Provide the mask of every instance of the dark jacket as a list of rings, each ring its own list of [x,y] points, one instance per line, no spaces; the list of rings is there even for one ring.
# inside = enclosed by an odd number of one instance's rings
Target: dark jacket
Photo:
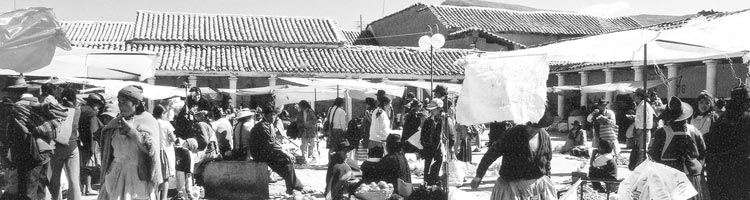
[[[390,153],[383,158],[378,164],[380,170],[382,170],[383,176],[378,179],[397,186],[397,179],[400,178],[407,183],[411,183],[411,173],[409,169],[408,163],[403,153]]]
[[[273,125],[264,119],[253,126],[250,133],[249,146],[250,152],[254,159],[261,162],[266,161],[272,160],[276,158],[283,157],[287,157],[286,153],[282,149],[281,145],[280,145],[271,129]]]
[[[440,146],[441,139],[442,121],[439,117],[429,117],[423,122],[422,127],[422,134],[420,139],[420,143],[421,143],[425,152],[436,151]]]
[[[86,150],[90,149],[92,141],[98,140],[100,129],[105,125],[98,119],[98,113],[89,105],[81,105],[81,111],[80,118],[78,124],[78,130],[80,139],[83,145],[83,149]]]
[[[518,125],[507,131],[502,139],[494,143],[483,157],[477,169],[477,173],[475,177],[483,177],[491,164],[500,156],[504,156],[501,164],[500,175],[504,180],[511,181],[526,179],[536,179],[546,175],[550,175],[551,167],[550,163],[552,156],[550,144],[550,138],[548,134],[544,129],[532,128],[525,125]],[[536,134],[539,134],[539,141],[538,148],[533,152],[529,150],[529,139]]]

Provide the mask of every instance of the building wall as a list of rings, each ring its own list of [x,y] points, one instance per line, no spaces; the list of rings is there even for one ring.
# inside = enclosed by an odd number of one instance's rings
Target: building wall
[[[421,6],[416,6],[408,8],[408,9],[370,24],[368,28],[376,37],[389,36],[405,34],[411,34],[429,31],[431,30],[427,27],[431,25],[434,32],[436,30],[435,24],[442,34],[446,35],[446,29],[437,19],[432,13],[426,10],[418,11]],[[382,46],[418,46],[418,39],[424,35],[418,34],[416,35],[409,35],[394,37],[376,38],[378,44]]]

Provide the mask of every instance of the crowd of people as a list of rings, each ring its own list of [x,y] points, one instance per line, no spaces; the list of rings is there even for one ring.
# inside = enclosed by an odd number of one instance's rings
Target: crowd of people
[[[440,176],[445,162],[452,159],[471,163],[471,152],[480,149],[478,133],[483,132],[484,125],[465,126],[455,122],[455,104],[458,99],[448,97],[447,89],[440,84],[434,91],[435,97],[421,102],[410,93],[403,98],[400,109],[394,109],[390,99],[381,89],[374,98],[365,99],[366,106],[363,117],[347,116],[342,98],[338,98],[324,112],[316,112],[307,100],[294,105],[294,115],[270,103],[261,105],[254,109],[231,107],[231,98],[225,96],[221,102],[209,102],[197,87],[190,88],[186,98],[173,98],[152,106],[152,113],[148,111],[142,88],[134,86],[123,87],[115,97],[99,93],[82,95],[73,87],[44,84],[39,95],[32,95],[23,77],[10,77],[2,107],[2,167],[14,169],[13,179],[0,199],[43,199],[49,190],[52,199],[62,199],[61,182],[68,182],[67,199],[81,199],[81,195],[98,195],[98,199],[150,199],[191,198],[195,185],[202,185],[201,175],[206,163],[219,160],[261,161],[285,180],[287,194],[314,192],[297,178],[294,163],[314,163],[321,158],[319,144],[324,141],[328,150],[325,194],[328,199],[345,199],[354,194],[359,185],[382,181],[394,185],[394,198],[427,199],[434,197],[425,191],[412,191],[412,174],[405,153],[415,153],[424,163],[424,185],[446,185],[446,176]],[[698,95],[697,109],[673,96],[665,105],[649,91],[639,90],[634,93],[635,110],[626,116],[635,120],[627,132],[631,171],[646,160],[664,164],[684,173],[699,193],[694,199],[733,199],[750,196],[749,172],[750,138],[744,131],[750,129],[750,89],[744,86],[733,89],[726,107],[716,107],[717,99],[705,93]],[[491,123],[488,149],[480,162],[470,187],[477,189],[490,165],[499,157],[503,157],[497,182],[493,190],[492,199],[556,198],[556,190],[550,179],[552,147],[546,129],[555,121],[548,109],[539,121],[516,124],[511,121]],[[620,155],[617,117],[605,101],[599,100],[585,122],[593,125],[588,131],[578,120],[573,123],[561,152],[590,158],[589,177],[602,180],[617,180],[617,159]],[[286,146],[294,138],[300,138],[299,154],[289,150]],[[615,192],[616,186],[595,184],[595,189],[602,192]],[[592,145],[587,147],[587,132],[592,131]],[[363,150],[368,157],[361,159],[354,154]],[[102,186],[96,191],[92,185],[97,182]]]

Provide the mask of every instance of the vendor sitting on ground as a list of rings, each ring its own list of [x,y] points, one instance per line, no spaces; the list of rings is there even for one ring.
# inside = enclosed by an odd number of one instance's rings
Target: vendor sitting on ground
[[[405,157],[403,152],[401,139],[401,135],[395,134],[389,134],[386,140],[386,150],[388,153],[379,163],[380,168],[383,175],[380,180],[390,183],[397,186],[397,179],[401,179],[407,183],[411,183],[411,174],[408,163]]]
[[[611,142],[604,140],[600,140],[599,145],[599,151],[594,155],[594,159],[591,161],[589,169],[589,177],[593,179],[608,180],[617,180],[617,167],[616,162],[614,158],[612,146],[616,145]],[[614,185],[606,183],[607,187],[606,191],[601,185],[601,183],[597,182],[592,183],[594,189],[602,193],[609,191],[609,192],[613,192],[614,188]]]
[[[581,156],[580,154],[585,150],[587,153],[586,140],[586,131],[581,129],[581,125],[579,121],[575,121],[570,125],[572,126],[566,139],[566,143],[564,145],[560,150],[560,153],[566,153],[570,152],[571,155],[576,156]]]
[[[326,196],[326,199],[340,199],[346,196],[345,194],[349,191],[354,184],[348,182],[349,179],[353,179],[352,168],[345,162],[347,158],[347,154],[354,148],[346,139],[342,139],[335,148],[336,152],[332,154],[329,167],[326,174],[326,187],[324,192],[324,196]]]
[[[382,170],[378,169],[380,160],[382,159],[384,153],[384,149],[380,147],[374,147],[368,151],[368,159],[361,164],[362,178],[360,183],[364,183],[365,184],[378,181],[378,177],[384,177]]]

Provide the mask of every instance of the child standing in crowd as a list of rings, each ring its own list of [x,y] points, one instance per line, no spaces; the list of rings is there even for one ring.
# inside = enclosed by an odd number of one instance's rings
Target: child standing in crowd
[[[162,152],[161,153],[161,160],[162,174],[164,178],[164,182],[160,185],[159,190],[159,196],[161,200],[167,200],[167,191],[169,187],[169,179],[175,176],[176,172],[175,167],[175,153],[173,145],[175,143],[176,137],[174,134],[174,127],[167,120],[163,119],[165,108],[159,104],[154,107],[153,114],[154,118],[157,119],[159,126],[160,131]]]
[[[616,162],[614,158],[612,145],[614,145],[609,141],[603,140],[599,140],[599,149],[594,156],[594,159],[591,161],[589,169],[589,177],[593,179],[612,180],[617,180],[617,167]],[[592,184],[594,189],[602,193],[607,192],[613,192],[613,185],[607,184],[607,190],[604,189],[599,182],[593,182]]]

